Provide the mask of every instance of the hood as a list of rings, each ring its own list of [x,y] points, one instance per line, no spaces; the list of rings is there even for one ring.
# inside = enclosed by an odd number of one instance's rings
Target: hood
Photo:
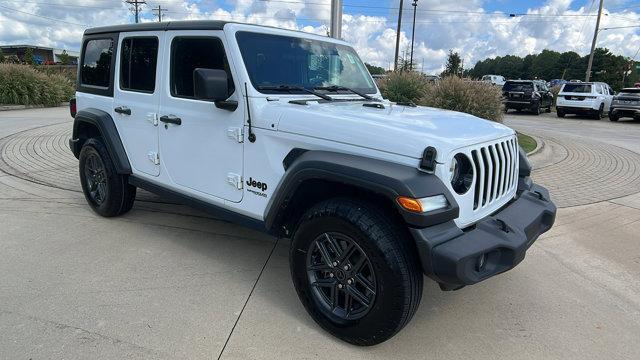
[[[397,105],[389,102],[383,102],[384,108],[366,107],[363,102],[358,101],[327,103],[310,102],[306,105],[293,104],[279,101],[265,105],[264,111],[273,113],[268,118],[277,119],[277,131],[313,137],[420,159],[426,147],[433,146],[438,150],[438,162],[445,162],[445,156],[453,150],[513,135],[514,131],[506,126],[463,113],[425,107],[413,107]]]

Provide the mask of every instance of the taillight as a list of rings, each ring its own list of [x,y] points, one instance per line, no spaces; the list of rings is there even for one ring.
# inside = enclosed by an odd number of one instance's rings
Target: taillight
[[[72,118],[75,118],[77,112],[76,99],[74,98],[69,101],[70,113]]]

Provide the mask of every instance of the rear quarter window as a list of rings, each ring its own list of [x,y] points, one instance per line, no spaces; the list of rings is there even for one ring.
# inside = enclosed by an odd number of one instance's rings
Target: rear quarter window
[[[113,54],[113,48],[114,44],[112,39],[95,39],[86,41],[81,70],[81,84],[84,85],[99,87],[104,88],[109,88],[110,84],[110,77]]]

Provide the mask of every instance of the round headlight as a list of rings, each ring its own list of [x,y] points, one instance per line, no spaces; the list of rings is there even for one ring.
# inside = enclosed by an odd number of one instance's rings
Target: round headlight
[[[470,160],[466,155],[459,153],[452,159],[451,168],[451,184],[453,189],[457,194],[462,195],[468,192],[473,182],[473,168],[472,164]]]

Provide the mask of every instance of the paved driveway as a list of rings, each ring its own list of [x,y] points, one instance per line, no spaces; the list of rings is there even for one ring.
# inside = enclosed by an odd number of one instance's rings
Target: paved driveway
[[[627,123],[510,115],[506,124],[544,140],[545,148],[532,158],[537,167],[534,178],[551,188],[560,207],[556,226],[530,249],[526,260],[513,271],[456,292],[441,292],[433,282],[427,281],[421,307],[411,323],[394,339],[374,348],[357,348],[333,339],[312,322],[298,301],[289,277],[287,258],[288,243],[220,221],[186,207],[168,204],[151,194],[141,193],[131,213],[114,220],[95,217],[78,190],[76,161],[65,148],[70,125],[66,108],[0,112],[0,353],[0,358],[17,359],[221,358],[226,359],[332,359],[338,357],[370,359],[550,359],[635,359],[640,353],[640,179],[640,123]]]

